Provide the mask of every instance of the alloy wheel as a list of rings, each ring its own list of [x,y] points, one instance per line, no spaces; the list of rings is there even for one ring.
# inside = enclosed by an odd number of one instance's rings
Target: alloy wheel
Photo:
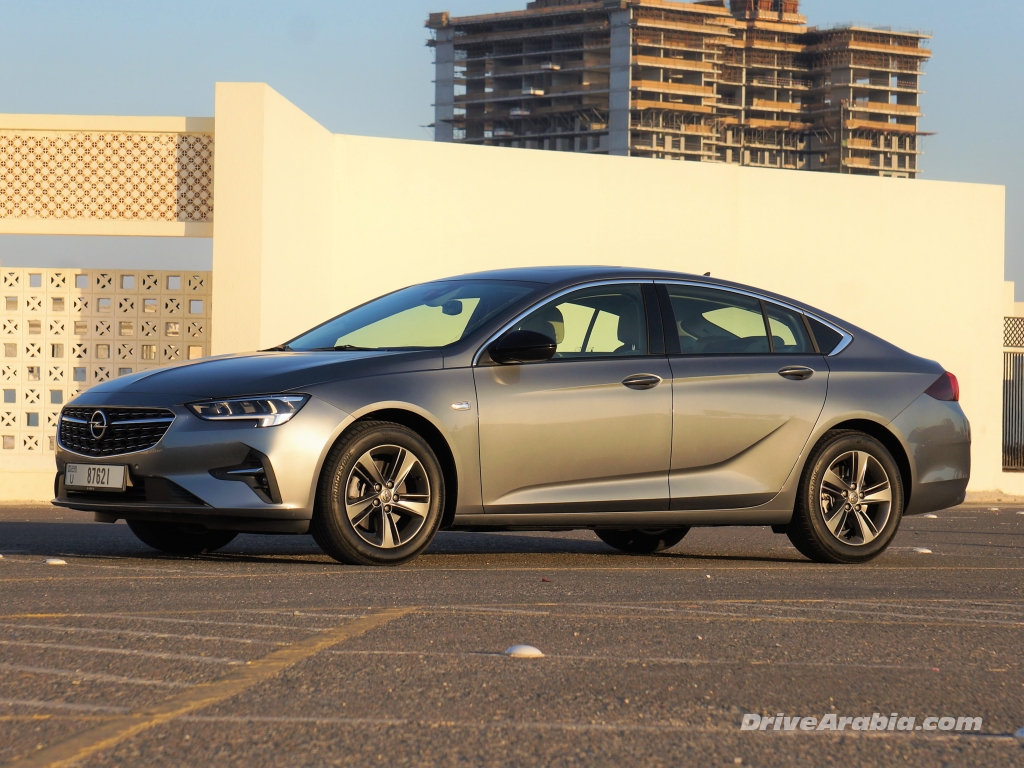
[[[821,512],[828,530],[841,543],[851,546],[865,546],[876,540],[889,521],[892,507],[892,488],[890,478],[880,462],[872,455],[864,451],[850,451],[837,457],[822,476],[819,498]]]
[[[420,459],[408,449],[393,445],[382,445],[366,451],[352,467],[345,485],[345,511],[353,528],[363,541],[379,549],[395,549],[413,540],[422,529],[426,521],[432,502],[430,484],[426,470]]]

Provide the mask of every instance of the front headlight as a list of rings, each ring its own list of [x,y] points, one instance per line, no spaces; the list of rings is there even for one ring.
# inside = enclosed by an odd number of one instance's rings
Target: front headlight
[[[234,398],[222,400],[191,403],[186,406],[201,419],[211,421],[254,421],[256,427],[272,427],[281,425],[292,419],[310,399],[308,395],[273,395],[247,398]]]

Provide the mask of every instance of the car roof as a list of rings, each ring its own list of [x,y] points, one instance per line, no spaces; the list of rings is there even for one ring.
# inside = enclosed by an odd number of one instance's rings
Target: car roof
[[[549,266],[545,267],[522,267],[472,273],[444,279],[449,280],[466,280],[481,279],[529,282],[544,284],[554,288],[568,287],[578,283],[596,280],[616,280],[627,279],[650,280],[680,280],[705,284],[709,287],[724,287],[753,293],[819,316],[832,322],[847,325],[840,319],[800,301],[757,287],[721,279],[708,275],[697,275],[689,273],[640,268],[603,266]]]
[[[696,278],[689,274],[638,268],[603,266],[556,266],[511,268],[467,274],[448,279],[481,279],[525,281],[552,285],[582,280],[643,278],[652,279],[656,277],[679,278]]]

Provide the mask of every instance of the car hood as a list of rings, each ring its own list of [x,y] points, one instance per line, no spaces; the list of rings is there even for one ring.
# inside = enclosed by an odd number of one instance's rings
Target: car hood
[[[271,352],[234,355],[212,358],[160,368],[118,378],[94,387],[82,395],[90,398],[99,397],[109,401],[110,396],[155,394],[175,396],[181,403],[191,400],[279,393],[300,390],[320,383],[386,374],[438,369],[443,367],[443,356],[437,351],[354,351],[350,352]]]

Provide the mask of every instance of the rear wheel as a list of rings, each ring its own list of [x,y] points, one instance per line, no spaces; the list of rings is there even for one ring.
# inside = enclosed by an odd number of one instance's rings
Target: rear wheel
[[[137,538],[150,547],[169,554],[193,556],[221,549],[236,538],[237,532],[208,530],[170,523],[149,521],[129,520],[127,524]]]
[[[657,530],[637,529],[625,530],[598,529],[594,532],[603,542],[616,549],[632,554],[652,554],[669,549],[679,543],[689,532],[689,526]]]
[[[429,546],[439,526],[444,505],[444,480],[440,464],[429,444],[413,430],[398,424],[383,422],[366,422],[353,428],[333,450],[326,461],[320,484],[317,505],[310,531],[318,544],[328,555],[343,563],[363,565],[398,565],[416,557]]]
[[[880,441],[864,433],[848,430],[836,430],[826,434],[809,459],[799,490],[794,516],[786,534],[800,552],[816,562],[850,564],[870,561],[886,550],[894,538],[901,522],[904,500],[901,476],[893,457]]]

